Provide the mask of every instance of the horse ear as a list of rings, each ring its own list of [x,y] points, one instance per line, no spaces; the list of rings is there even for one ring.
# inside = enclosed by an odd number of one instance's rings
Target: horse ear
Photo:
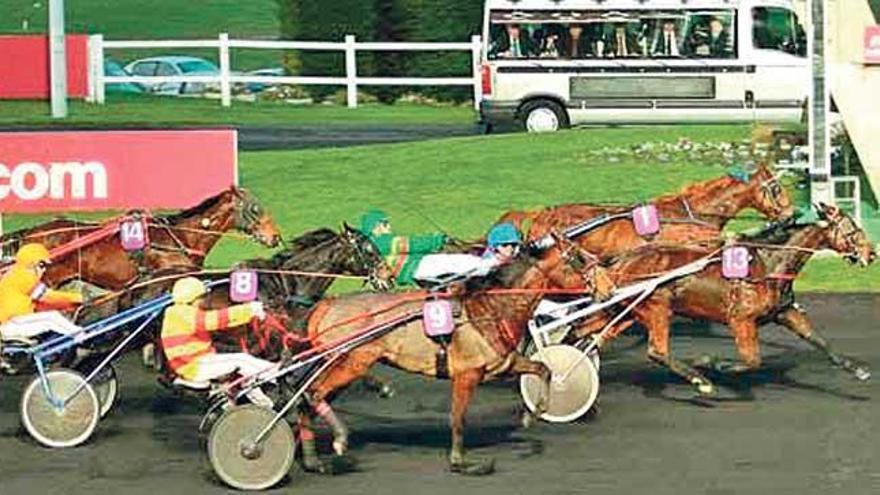
[[[351,232],[355,230],[347,221],[343,221],[343,224],[342,224],[344,232]]]

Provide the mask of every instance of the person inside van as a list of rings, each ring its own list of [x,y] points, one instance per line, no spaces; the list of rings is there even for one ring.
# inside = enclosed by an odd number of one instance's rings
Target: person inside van
[[[545,58],[556,59],[561,58],[562,55],[567,53],[565,45],[561,34],[561,30],[559,24],[547,24],[539,31],[538,44],[540,48],[539,53],[540,58]]]
[[[695,28],[689,37],[688,41],[685,46],[687,47],[686,54],[695,56],[714,58],[729,58],[733,55],[729,42],[729,37],[721,20],[715,16],[709,19],[708,26],[702,24]]]
[[[636,56],[640,55],[639,47],[634,35],[627,28],[627,24],[623,23],[616,23],[611,32],[606,50],[607,55],[617,58],[622,58]]]
[[[584,25],[571,23],[569,26],[567,34],[563,41],[563,52],[568,58],[575,59],[580,59],[588,57],[591,55],[589,36],[584,33]]]
[[[536,55],[537,51],[534,43],[530,36],[522,32],[520,25],[516,24],[507,24],[505,28],[505,33],[503,34],[496,47],[496,56],[499,58],[527,58]]]
[[[678,36],[675,20],[670,19],[663,20],[662,29],[658,31],[654,38],[651,49],[651,54],[655,56],[664,57],[676,57],[680,56],[680,52]]]

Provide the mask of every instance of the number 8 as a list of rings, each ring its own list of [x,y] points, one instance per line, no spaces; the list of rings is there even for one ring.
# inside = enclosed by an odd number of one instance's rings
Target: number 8
[[[234,282],[236,291],[241,294],[247,294],[251,292],[252,288],[252,281],[251,277],[249,273],[237,273]]]

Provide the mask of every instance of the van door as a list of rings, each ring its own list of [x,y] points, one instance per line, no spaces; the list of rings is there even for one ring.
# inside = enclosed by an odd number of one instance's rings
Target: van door
[[[800,120],[808,96],[811,77],[806,52],[806,37],[795,13],[787,8],[758,6],[751,9],[748,15],[750,43],[748,48],[749,58],[754,64],[754,70],[748,81],[748,89],[754,98],[754,107],[755,118],[759,121],[772,122],[795,122]]]

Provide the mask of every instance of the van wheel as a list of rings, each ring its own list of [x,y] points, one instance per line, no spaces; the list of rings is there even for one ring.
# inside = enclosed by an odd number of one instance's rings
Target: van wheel
[[[520,108],[520,118],[524,129],[528,132],[551,132],[570,127],[570,122],[566,110],[556,102],[549,100],[540,99],[527,102]]]

